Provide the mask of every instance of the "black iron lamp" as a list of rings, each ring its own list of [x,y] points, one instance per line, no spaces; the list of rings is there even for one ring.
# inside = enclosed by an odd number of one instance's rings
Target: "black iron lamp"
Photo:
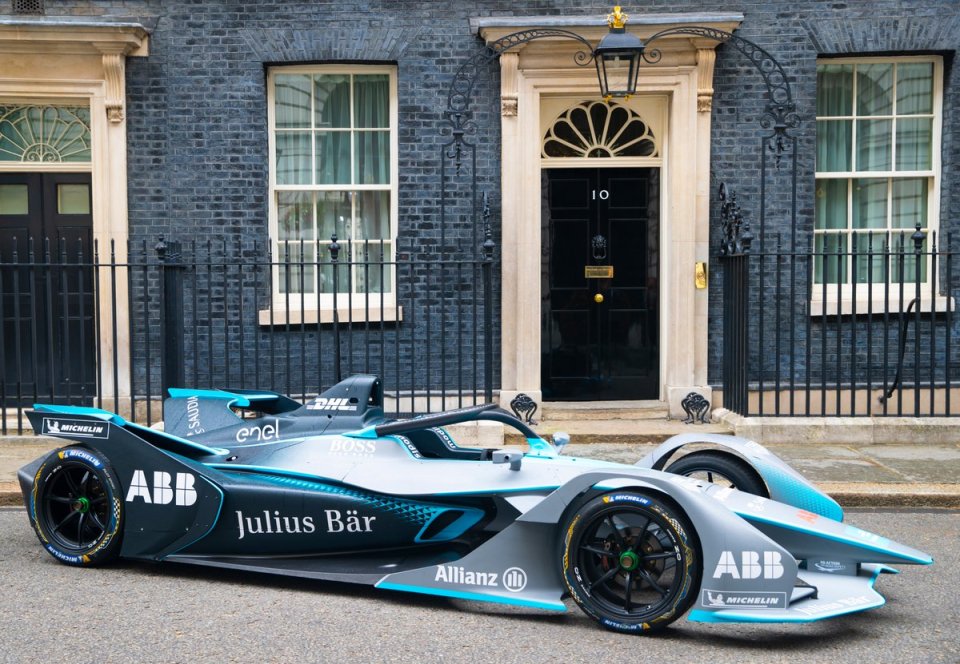
[[[639,38],[625,31],[625,25],[629,17],[622,12],[620,6],[615,6],[612,14],[607,16],[610,30],[593,52],[597,70],[602,97],[608,100],[614,97],[628,98],[635,94],[640,60],[644,52],[645,45]]]

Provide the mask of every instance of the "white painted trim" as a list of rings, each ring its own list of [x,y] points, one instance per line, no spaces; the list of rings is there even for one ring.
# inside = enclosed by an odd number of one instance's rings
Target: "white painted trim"
[[[924,229],[928,234],[939,233],[942,172],[942,147],[944,84],[943,56],[925,55],[921,56],[891,56],[836,58],[819,58],[816,64],[858,64],[931,63],[933,67],[933,104],[932,113],[911,115],[845,116],[817,116],[816,120],[827,119],[849,119],[932,118],[931,157],[931,169],[912,171],[821,171],[815,172],[815,180],[838,179],[844,180],[861,179],[892,179],[929,178],[932,184],[927,191],[927,224]],[[811,312],[827,310],[828,314],[840,298],[841,309],[852,309],[853,298],[866,311],[867,304],[866,285],[858,284],[856,299],[851,296],[852,284],[842,284],[838,293],[836,284],[828,285],[825,305],[822,290],[817,284],[813,284],[811,294]],[[871,231],[877,234],[887,232],[894,236],[901,231],[906,234],[908,242],[913,229],[897,229],[889,227],[870,229],[856,229],[857,233],[865,234]],[[825,235],[845,235],[849,238],[854,229],[815,229],[814,237]],[[920,283],[923,290],[930,291],[930,269],[926,280]],[[893,214],[888,195],[887,223]],[[881,282],[874,285],[874,290],[883,290],[885,285]],[[846,267],[849,275],[852,259],[848,259]],[[894,152],[891,159],[895,160],[895,135],[892,139]],[[891,281],[891,290],[899,290],[895,283]],[[938,297],[937,302],[943,301],[946,307],[946,299]],[[874,293],[873,300],[875,304],[879,301]],[[848,223],[852,220],[848,208]],[[848,205],[852,193],[848,191]],[[855,132],[852,136],[855,150]],[[856,132],[856,121],[852,124]],[[912,290],[912,285],[906,290]],[[900,306],[897,302],[897,312]]]
[[[278,235],[278,214],[276,202],[276,191],[388,191],[390,195],[390,232],[391,254],[385,260],[390,265],[390,281],[395,291],[383,294],[386,306],[395,307],[396,271],[395,262],[399,212],[399,120],[398,75],[397,67],[393,65],[360,65],[332,64],[328,65],[281,65],[269,68],[267,75],[268,160],[268,232],[271,250],[274,254],[273,279],[274,291],[271,295],[275,307],[282,307],[288,296],[279,292]],[[321,184],[281,185],[276,182],[275,78],[279,74],[386,74],[389,78],[390,183],[386,185],[344,184],[325,185]],[[328,314],[332,317],[333,294],[308,294],[304,296],[309,307],[320,309],[322,317]],[[329,238],[318,238],[321,251],[329,244]],[[338,238],[343,253],[347,248],[347,238]],[[305,246],[316,246],[316,240],[305,241]],[[300,300],[300,294],[291,294],[291,299]],[[339,294],[338,299],[342,301],[346,298],[346,294]],[[379,305],[380,296],[372,293]],[[349,258],[343,257],[343,263],[349,262]],[[354,294],[355,300],[363,296]],[[316,148],[312,143],[311,151]]]
[[[707,261],[709,246],[710,105],[713,73],[712,59],[707,56],[719,43],[688,35],[673,35],[655,43],[662,56],[659,64],[642,66],[636,96],[662,96],[668,99],[665,130],[661,130],[660,163],[634,159],[615,162],[617,166],[661,166],[660,240],[661,244],[660,331],[661,401],[669,401],[672,416],[681,414],[673,396],[696,391],[706,394],[708,289],[696,289],[693,278],[696,261]],[[599,98],[594,68],[575,66],[572,56],[585,46],[568,38],[540,38],[501,56],[502,145],[501,160],[502,213],[501,404],[519,393],[541,397],[541,168],[548,164],[540,159],[542,132],[540,113],[542,100],[564,96],[586,100]],[[514,31],[544,27],[564,28],[595,42],[608,32],[603,17],[482,17],[470,23],[488,45]],[[668,27],[696,24],[733,32],[743,19],[742,14],[672,14],[635,16],[627,29],[642,39]],[[549,167],[558,167],[557,160],[550,160]],[[569,167],[583,166],[569,161]],[[516,90],[507,89],[515,81]]]
[[[890,314],[898,315],[902,312],[906,312],[910,303],[914,298],[912,288],[907,290],[902,301],[898,294],[891,294],[889,300],[882,295],[873,294],[872,299],[865,295],[854,298],[848,297],[840,300],[832,299],[825,301],[821,299],[815,299],[810,302],[810,316],[815,317],[844,315],[854,315],[861,316]],[[919,300],[919,308],[913,309],[922,313],[935,313],[940,314],[950,312],[954,314],[957,310],[954,298],[942,295],[931,298],[928,293],[923,293]]]

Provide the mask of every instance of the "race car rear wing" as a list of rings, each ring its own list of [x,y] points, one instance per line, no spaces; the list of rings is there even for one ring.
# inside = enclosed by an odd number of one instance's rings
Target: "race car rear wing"
[[[102,409],[87,407],[44,404],[34,404],[34,409],[25,412],[36,434],[40,436],[63,438],[80,443],[96,445],[99,441],[109,439],[113,430],[110,425],[130,433],[153,446],[192,459],[222,455],[226,451],[127,421],[119,415]]]

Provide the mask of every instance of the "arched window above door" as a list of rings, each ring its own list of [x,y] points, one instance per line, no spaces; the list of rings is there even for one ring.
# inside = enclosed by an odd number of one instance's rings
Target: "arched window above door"
[[[544,134],[542,145],[542,156],[548,158],[564,158],[660,157],[660,149],[656,138],[638,113],[621,104],[598,101],[587,101],[579,103],[560,114]]]
[[[90,108],[77,106],[31,105],[9,106],[0,105],[0,161],[41,163],[80,162],[90,163],[91,158]]]

